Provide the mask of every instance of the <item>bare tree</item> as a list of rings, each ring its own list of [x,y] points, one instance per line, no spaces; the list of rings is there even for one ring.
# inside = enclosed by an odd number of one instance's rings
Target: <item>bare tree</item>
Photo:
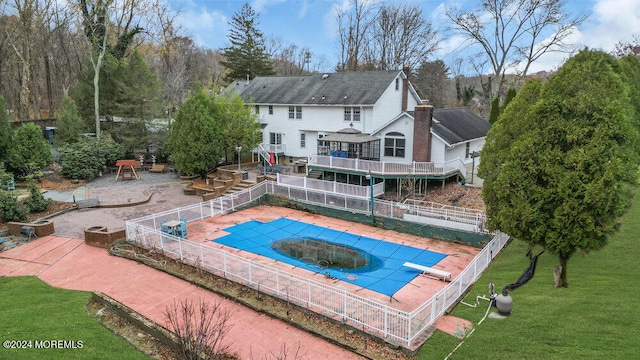
[[[372,44],[372,53],[377,60],[378,64],[377,68],[383,70],[390,70],[399,69],[406,65],[413,69],[419,64],[427,59],[437,47],[439,42],[435,28],[427,20],[421,8],[417,5],[410,5],[396,2],[388,4],[382,4],[379,9],[372,30],[373,39]]]
[[[191,300],[176,301],[165,309],[164,315],[170,331],[177,337],[177,347],[172,349],[177,359],[199,359],[230,354],[232,344],[225,341],[226,336],[232,327],[230,323],[230,313],[220,305],[220,301],[212,304],[206,303],[202,298],[196,304]]]
[[[107,51],[118,60],[123,59],[134,44],[139,44],[141,40],[136,37],[144,35],[142,24],[150,22],[149,12],[156,5],[155,0],[76,0],[80,16],[81,26],[90,45],[92,50],[89,57],[94,70],[94,108],[96,132],[96,137],[100,139],[99,77],[105,55]]]
[[[618,57],[616,58],[621,58],[627,55],[633,55],[640,58],[640,35],[637,34],[633,36],[631,41],[627,42],[619,41],[615,46],[615,48],[611,55]]]
[[[338,43],[340,54],[340,62],[337,66],[337,70],[342,71],[354,71],[358,70],[363,66],[361,62],[371,39],[370,34],[370,30],[375,19],[375,7],[373,2],[362,0],[349,0],[349,7],[339,11],[336,15],[336,19],[338,26]]]
[[[518,70],[522,77],[526,76],[531,64],[547,52],[571,52],[576,49],[564,41],[572,34],[575,29],[587,19],[586,15],[572,15],[564,9],[565,0],[482,0],[478,8],[468,11],[457,8],[449,8],[446,13],[456,31],[469,41],[471,45],[479,46],[482,54],[488,58],[492,75],[488,84],[489,98],[493,98],[503,83],[506,69]]]
[[[268,37],[265,42],[267,54],[268,53],[276,75],[281,76],[288,76],[309,74],[319,71],[325,67],[325,56],[318,56],[305,47],[300,47],[295,44],[285,44],[280,38]]]
[[[336,19],[338,27],[338,42],[340,54],[340,62],[337,67],[337,71],[380,70],[399,69],[406,65],[413,68],[425,60],[437,48],[439,41],[436,30],[428,20],[419,5],[410,5],[398,2],[380,2],[360,0],[349,0],[349,5],[336,14]]]
[[[99,101],[100,89],[99,85],[100,71],[102,67],[105,54],[108,48],[107,44],[109,26],[110,22],[109,16],[109,12],[114,0],[98,0],[89,4],[84,0],[80,0],[80,10],[82,13],[82,21],[85,34],[92,48],[90,57],[89,57],[94,70],[93,84],[94,88],[94,109],[96,133],[96,137],[99,141],[101,135],[100,128],[100,110]]]
[[[16,61],[20,64],[20,68],[18,77],[20,82],[18,114],[19,119],[29,119],[33,113],[34,118],[41,118],[41,87],[42,83],[37,80],[43,79],[44,67],[49,65],[47,61],[41,62],[43,57],[34,54],[45,53],[54,27],[53,17],[57,10],[57,4],[52,0],[15,0],[6,3],[12,7],[9,11],[16,15],[8,20],[13,25],[4,27],[4,41],[13,50]]]

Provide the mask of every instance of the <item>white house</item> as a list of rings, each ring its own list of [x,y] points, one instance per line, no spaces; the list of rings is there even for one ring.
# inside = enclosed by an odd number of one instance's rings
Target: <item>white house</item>
[[[377,178],[396,178],[408,176],[426,176],[430,178],[444,178],[456,175],[465,177],[465,165],[472,161],[471,155],[482,148],[490,124],[484,119],[465,108],[437,109],[423,103],[406,76],[408,69],[393,71],[368,71],[281,77],[257,77],[250,81],[237,81],[226,87],[225,92],[236,92],[255,108],[263,129],[263,143],[259,148],[276,156],[278,163],[305,162],[310,170],[363,176],[370,172]]]

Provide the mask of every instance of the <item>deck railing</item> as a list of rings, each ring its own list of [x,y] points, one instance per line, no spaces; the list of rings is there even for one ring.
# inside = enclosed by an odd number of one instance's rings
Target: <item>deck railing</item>
[[[277,174],[276,180],[278,184],[297,187],[306,188],[310,190],[318,190],[358,197],[369,198],[370,194],[371,188],[368,184],[363,186],[343,183],[332,181],[319,180],[305,177]],[[384,183],[373,184],[373,191],[374,197],[380,196],[384,194]]]
[[[286,144],[272,144],[260,143],[256,148],[251,151],[254,153],[260,153],[263,151],[265,151],[269,153],[281,154],[286,152]]]
[[[452,174],[459,172],[462,176],[466,176],[466,169],[464,164],[460,158],[443,162],[423,162],[399,163],[380,161],[376,161],[318,155],[312,155],[308,157],[308,166],[324,167],[330,169],[345,170],[366,173],[370,171],[374,175],[413,175],[436,176],[443,176]]]
[[[266,194],[286,195],[296,201],[307,202],[330,207],[347,209],[354,212],[367,213],[370,208],[366,199],[327,192],[283,185],[266,181],[246,190],[216,199],[132,220],[126,222],[127,238],[145,248],[162,250],[166,255],[186,263],[195,265],[210,272],[291,302],[365,331],[386,341],[411,347],[447,309],[455,304],[478,278],[507,242],[508,236],[499,232],[457,277],[423,304],[409,312],[397,309],[384,302],[368,299],[343,289],[339,289],[307,277],[291,274],[273,267],[240,257],[232,253],[160,232],[160,221],[185,219],[189,222],[204,219],[234,210],[251,202]],[[391,213],[385,213],[390,208],[384,201],[375,200],[376,216],[397,216],[407,210],[391,206]]]

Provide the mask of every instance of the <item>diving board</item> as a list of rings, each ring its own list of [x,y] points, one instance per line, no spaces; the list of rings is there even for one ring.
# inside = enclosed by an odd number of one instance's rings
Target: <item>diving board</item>
[[[404,262],[403,266],[415,269],[421,271],[422,274],[440,279],[444,281],[451,281],[451,273],[441,270],[435,269],[425,266],[409,262]]]

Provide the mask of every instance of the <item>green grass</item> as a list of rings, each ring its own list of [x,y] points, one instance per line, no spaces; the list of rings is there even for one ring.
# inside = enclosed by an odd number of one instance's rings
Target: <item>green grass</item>
[[[35,277],[18,277],[14,278],[0,278],[0,340],[32,340],[35,348],[35,341],[54,340],[63,340],[82,341],[82,348],[72,349],[6,349],[0,346],[0,359],[147,359],[146,355],[139,351],[125,340],[115,335],[95,320],[89,316],[85,307],[90,297],[90,293],[53,288]]]
[[[547,253],[540,256],[535,277],[522,287],[511,292],[513,307],[511,315],[504,319],[486,319],[482,324],[476,325],[484,316],[488,303],[482,300],[476,309],[459,304],[451,314],[474,322],[475,330],[449,359],[637,359],[640,353],[639,335],[640,327],[640,189],[636,187],[634,203],[625,216],[622,229],[611,238],[609,244],[602,250],[585,256],[575,255],[568,263],[569,288],[557,289],[553,287],[552,267],[558,264],[557,258]],[[512,241],[492,264],[492,274],[489,268],[477,282],[464,301],[473,304],[477,295],[489,294],[487,287],[492,280],[496,285],[496,291],[501,292],[503,286],[516,280],[527,267],[526,247],[521,241]],[[420,348],[418,359],[444,359],[461,341],[439,331]]]

